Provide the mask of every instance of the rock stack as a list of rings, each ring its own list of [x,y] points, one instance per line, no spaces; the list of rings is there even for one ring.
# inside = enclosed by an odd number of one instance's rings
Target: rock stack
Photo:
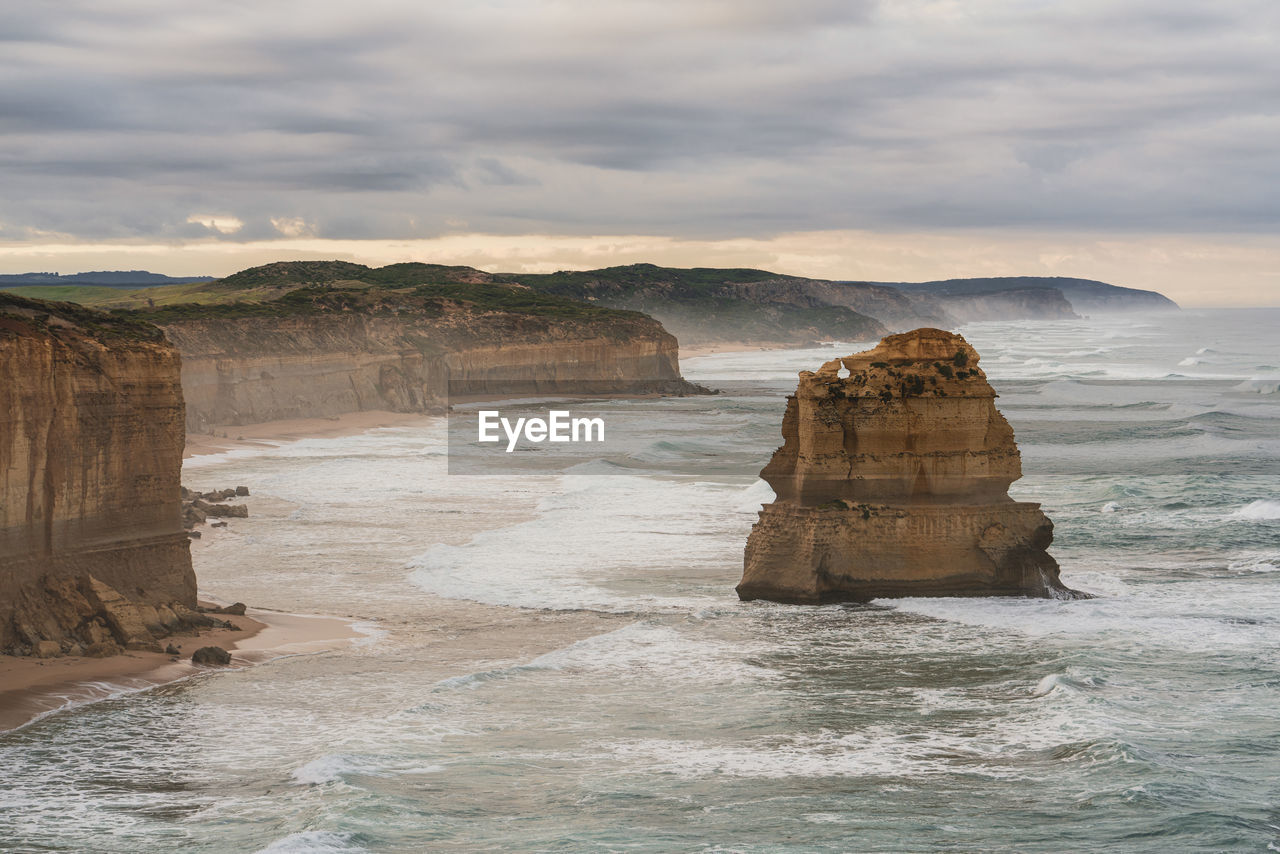
[[[796,393],[789,398],[782,428],[784,443],[760,474],[774,489],[776,501],[764,507],[746,545],[744,577],[737,588],[740,598],[796,603],[817,603],[906,596],[1079,596],[1061,584],[1057,562],[1047,553],[1054,527],[1036,503],[1012,501],[1006,490],[1021,474],[1020,457],[1011,428],[994,404],[995,393],[978,365],[979,355],[960,335],[927,328],[885,337],[875,349],[826,363],[816,372],[802,371]]]

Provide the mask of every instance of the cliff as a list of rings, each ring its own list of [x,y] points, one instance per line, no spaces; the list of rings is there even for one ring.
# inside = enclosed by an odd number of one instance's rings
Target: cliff
[[[452,395],[509,394],[696,393],[703,390],[680,379],[677,340],[651,318],[540,294],[519,286],[481,282],[469,268],[430,268],[426,265],[396,265],[378,270],[336,262],[268,265],[224,280],[225,287],[279,288],[284,294],[264,302],[168,306],[130,314],[160,325],[182,354],[182,382],[190,431],[204,431],[215,425],[231,425],[377,409],[407,412],[441,412]],[[372,283],[350,279],[364,270],[378,280]],[[455,280],[412,285],[421,277]]]
[[[687,345],[726,341],[792,346],[820,340],[857,341],[877,338],[891,331],[923,326],[951,327],[976,320],[1069,319],[1078,316],[1062,293],[1051,286],[1015,287],[1008,285],[956,290],[909,285],[813,279],[752,269],[664,268],[646,263],[581,272],[563,272],[542,275],[506,274],[495,279],[523,283],[541,291],[605,305],[642,311],[658,319]]]
[[[880,283],[912,295],[938,300],[945,306],[964,306],[969,299],[977,299],[987,306],[1004,306],[1005,310],[1016,311],[1016,302],[1029,307],[1038,299],[1047,299],[1043,294],[1056,291],[1065,300],[1068,312],[1091,314],[1167,311],[1178,310],[1178,304],[1158,292],[1118,286],[1099,281],[1066,277],[990,277],[984,278],[951,279],[918,283]],[[980,309],[975,319],[1001,319],[982,317]]]
[[[184,436],[178,353],[154,327],[64,303],[48,303],[0,294],[0,652],[46,656],[67,653],[105,655],[127,648],[158,649],[156,638],[183,628],[188,616],[194,617],[196,585],[180,515],[179,480]]]
[[[278,262],[242,271],[221,280],[128,290],[69,284],[71,276],[58,287],[24,289],[26,295],[47,295],[105,308],[152,309],[184,303],[215,304],[274,301],[296,289],[320,285],[333,288],[400,288],[435,283],[482,285],[529,290],[582,306],[638,311],[652,316],[686,345],[749,343],[772,346],[802,346],[818,341],[859,341],[921,326],[948,328],[975,321],[1046,320],[1074,319],[1081,313],[1176,310],[1178,306],[1161,294],[1089,280],[1060,277],[993,277],[906,283],[822,280],[752,269],[726,268],[672,268],[643,264],[545,274],[490,273],[470,267],[404,263],[375,268],[342,261]]]
[[[1079,315],[1062,292],[1054,288],[1011,288],[1006,290],[966,293],[912,293],[911,298],[928,300],[930,305],[938,305],[960,324],[985,321],[1032,320],[1061,320],[1078,319]]]
[[[686,345],[725,342],[750,342],[780,346],[802,345],[821,340],[865,340],[883,335],[887,330],[882,320],[864,310],[865,305],[885,306],[886,302],[914,318],[911,301],[889,288],[841,288],[839,299],[827,299],[822,288],[836,284],[752,269],[664,268],[647,263],[589,271],[546,274],[502,274],[496,279],[526,285],[542,292],[612,307],[644,312],[657,319]]]
[[[1022,473],[1012,429],[993,404],[996,395],[979,366],[979,354],[960,336],[934,328],[885,337],[875,349],[824,364],[817,372],[801,372],[796,393],[789,398],[782,429],[784,442],[760,474],[777,494],[775,502],[764,507],[747,541],[740,598],[803,603],[867,600],[880,597],[959,595],[1073,595],[1059,581],[1059,567],[1046,550],[1052,540],[1052,524],[1035,503],[1014,502],[1006,492]]]

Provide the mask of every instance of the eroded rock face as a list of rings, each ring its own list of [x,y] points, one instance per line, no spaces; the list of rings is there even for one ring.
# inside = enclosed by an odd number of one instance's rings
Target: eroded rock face
[[[679,377],[677,340],[652,319],[641,317],[587,321],[460,311],[439,316],[379,316],[366,313],[224,319],[190,319],[163,323],[166,334],[181,351],[187,428],[198,433],[216,425],[234,425],[295,418],[329,417],[355,411],[443,412],[451,394],[579,393],[586,387],[597,393],[686,393],[700,391]]]
[[[761,473],[778,498],[764,508],[748,539],[740,598],[802,603],[856,601],[899,596],[1008,595],[1042,596],[1075,595],[1060,584],[1058,564],[1047,552],[1054,528],[1037,503],[1013,502],[1006,491],[1021,475],[1020,458],[1011,428],[994,404],[995,393],[978,364],[980,355],[959,335],[936,329],[921,329],[884,338],[875,349],[826,363],[816,372],[802,372],[796,394],[789,398],[782,430],[785,442]]]
[[[41,302],[0,294],[0,651],[50,656],[54,650],[106,655],[124,648],[155,648],[155,638],[172,630],[161,622],[156,606],[195,606],[196,588],[187,539],[181,523],[178,489],[184,435],[178,354],[157,329],[66,304]]]

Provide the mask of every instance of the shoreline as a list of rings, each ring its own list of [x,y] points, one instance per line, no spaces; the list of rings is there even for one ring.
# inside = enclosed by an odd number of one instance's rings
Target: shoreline
[[[779,349],[785,349],[785,345],[755,344],[750,344],[739,342],[729,342],[727,343],[711,344],[686,347],[681,347],[680,356],[681,361],[687,358],[696,358],[713,355],[733,353],[765,351]]]
[[[446,417],[446,413],[396,412],[385,410],[362,410],[333,416],[286,419],[240,425],[213,425],[208,432],[195,433],[187,432],[183,455],[184,460],[242,450],[269,448],[284,443],[317,438],[336,438],[355,435],[376,429],[393,427]],[[681,348],[680,359],[731,353],[767,351],[788,348],[783,344],[751,344],[732,342]],[[463,405],[524,399],[529,396],[505,394],[478,394],[459,397],[456,402]],[[612,393],[597,395],[545,395],[553,399],[576,399],[580,397],[594,399],[653,398],[665,396],[658,393],[639,394]]]
[[[355,621],[337,617],[302,615],[263,610],[249,609],[244,617],[231,617],[240,630],[210,629],[197,636],[173,636],[162,640],[180,648],[183,658],[162,653],[131,651],[107,658],[63,657],[47,659],[0,657],[0,733],[18,729],[50,715],[115,697],[181,681],[198,674],[257,665],[285,656],[312,653],[345,647],[365,636],[355,628]],[[232,664],[227,668],[199,666],[191,663],[190,654],[203,646],[220,646],[232,653]]]
[[[394,427],[423,420],[443,417],[424,413],[402,413],[385,410],[366,410],[334,416],[279,420],[242,425],[216,425],[207,433],[187,433],[183,456],[184,461],[195,457],[221,454],[235,450],[273,447],[279,444],[307,439],[344,437],[382,428]]]
[[[203,631],[198,637],[176,636],[162,640],[180,647],[183,657],[134,650],[103,659],[64,656],[50,659],[0,657],[0,733],[19,729],[49,715],[108,699],[184,680],[201,673],[224,669],[192,665],[189,655],[202,646],[220,646],[232,653],[232,668],[251,666],[286,656],[308,654],[344,647],[366,636],[355,628],[356,620],[333,616],[306,615],[268,609],[247,609],[245,617],[232,617],[241,630],[216,629]],[[207,433],[187,434],[182,459],[213,458],[233,451],[266,449],[306,439],[350,437],[374,430],[442,419],[443,415],[369,410],[333,416],[282,420],[242,425],[216,425]],[[692,350],[689,357],[768,348],[739,345],[720,345]],[[509,395],[477,395],[469,403],[514,399]],[[635,395],[618,394],[601,396],[623,398]]]

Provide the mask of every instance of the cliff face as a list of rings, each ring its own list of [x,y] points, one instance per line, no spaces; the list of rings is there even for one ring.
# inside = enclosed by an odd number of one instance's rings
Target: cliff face
[[[957,322],[934,300],[906,294],[894,288],[870,284],[781,277],[773,280],[729,285],[735,297],[762,305],[784,303],[809,307],[835,307],[847,309],[876,319],[880,325],[863,338],[883,335],[893,329],[903,329],[923,323],[944,326]]]
[[[796,394],[789,398],[782,430],[785,442],[760,474],[774,489],[778,499],[763,509],[746,545],[744,578],[737,589],[741,598],[810,603],[919,595],[1066,595],[1056,562],[1044,551],[1052,541],[1052,524],[1035,503],[1016,503],[1006,495],[1008,486],[1022,475],[1012,428],[994,406],[995,394],[978,365],[979,355],[961,336],[931,328],[886,337],[875,349],[829,362],[815,372],[802,372]]]
[[[184,434],[178,355],[156,329],[67,304],[45,303],[0,294],[0,651],[52,655],[70,651],[109,655],[121,647],[155,648],[155,639],[181,624],[181,611],[194,608],[196,590],[187,537],[180,522],[179,481]]]
[[[1023,288],[983,293],[926,295],[918,293],[911,295],[917,298],[923,297],[940,306],[959,323],[1010,320],[1062,320],[1079,318],[1072,305],[1060,290],[1052,288]]]
[[[364,304],[361,310],[319,310],[296,315],[161,320],[165,333],[183,354],[182,377],[189,430],[290,418],[326,416],[371,409],[411,412],[441,412],[451,394],[630,393],[683,393],[698,390],[679,378],[677,340],[651,319],[637,315],[572,318],[482,310],[456,303],[436,312],[412,305],[391,313]]]

